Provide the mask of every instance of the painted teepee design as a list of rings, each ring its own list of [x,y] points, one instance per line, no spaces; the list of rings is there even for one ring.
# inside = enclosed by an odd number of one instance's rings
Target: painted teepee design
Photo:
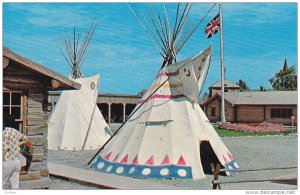
[[[239,168],[231,154],[218,135],[197,103],[197,99],[202,88],[209,68],[211,56],[211,46],[207,50],[188,60],[163,67],[156,77],[154,81],[133,112],[129,119],[122,127],[99,151],[94,157],[89,164],[99,172],[115,174],[125,176],[144,178],[172,178],[201,179],[205,177],[203,169],[202,162],[212,163],[207,159],[200,159],[204,155],[200,155],[203,142],[208,142],[213,151],[205,156],[216,156],[216,161],[228,169]]]

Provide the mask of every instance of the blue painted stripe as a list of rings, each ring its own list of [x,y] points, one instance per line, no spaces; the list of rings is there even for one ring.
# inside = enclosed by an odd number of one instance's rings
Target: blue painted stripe
[[[231,161],[225,164],[225,168],[228,169],[238,169],[240,168],[236,166],[237,164],[238,163],[234,160]],[[231,171],[226,171],[229,175],[230,173],[230,175],[238,172],[238,170],[233,170]]]
[[[113,174],[130,177],[143,178],[175,178],[188,179],[192,179],[192,167],[186,166],[171,165],[153,166],[144,165],[130,164],[126,164],[114,163],[107,161],[100,156],[97,156],[97,160],[95,160],[90,164],[92,168],[93,168],[100,172],[105,173]]]

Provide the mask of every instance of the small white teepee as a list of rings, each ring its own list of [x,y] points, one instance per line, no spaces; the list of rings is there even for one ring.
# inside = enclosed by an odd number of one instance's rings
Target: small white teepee
[[[99,148],[109,139],[112,134],[99,109],[96,104],[98,93],[99,79],[100,75],[98,74],[84,79],[80,69],[86,58],[86,52],[97,25],[98,24],[93,21],[88,31],[85,36],[81,37],[84,40],[79,40],[80,36],[78,33],[76,36],[76,28],[74,27],[73,45],[67,33],[64,41],[65,47],[65,52],[60,48],[59,48],[71,69],[70,78],[81,84],[81,90],[74,90],[62,91],[58,101],[48,121],[48,149],[55,150],[94,150]]]
[[[203,168],[211,163],[219,163],[228,169],[239,168],[231,154],[218,135],[197,103],[197,99],[202,88],[208,71],[211,57],[211,46],[207,50],[191,59],[162,68],[155,80],[135,109],[129,119],[115,135],[104,145],[96,156],[90,161],[90,166],[101,172],[133,177],[146,178],[171,178],[202,179],[206,177]],[[229,170],[226,174],[230,174]]]
[[[74,80],[82,85],[80,90],[72,90],[62,91],[58,101],[48,121],[48,148],[51,150],[93,150],[98,149],[111,137],[111,132],[100,111],[96,103],[98,92],[99,74],[97,74],[88,78],[79,78]]]

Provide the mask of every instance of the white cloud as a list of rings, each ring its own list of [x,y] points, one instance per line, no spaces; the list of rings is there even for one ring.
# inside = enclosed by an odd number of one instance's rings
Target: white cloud
[[[13,3],[11,4],[7,4],[7,9],[11,9],[17,11],[27,12],[26,18],[29,24],[31,25],[52,27],[59,26],[82,25],[86,25],[87,21],[86,19],[89,15],[85,13],[78,7],[72,5],[72,9],[68,9],[68,4],[55,4],[33,3],[23,4],[17,3]]]
[[[101,73],[101,92],[126,93],[135,94],[142,89],[149,87],[161,65],[162,59],[136,19],[129,9],[127,5],[104,4],[92,10],[86,9],[85,4],[41,4],[5,3],[4,8],[4,13],[9,13],[10,22],[5,22],[3,28],[4,43],[8,43],[24,56],[47,66],[51,69],[65,75],[69,74],[69,68],[57,47],[56,42],[61,43],[67,31],[72,31],[72,26],[79,26],[78,31],[82,32],[86,30],[93,17],[98,17],[99,23],[87,52],[88,56],[82,70],[87,77],[97,72]],[[278,45],[277,40],[263,42],[260,36],[258,40],[254,35],[249,39],[244,38],[245,43],[237,42],[227,36],[225,43],[226,51],[231,52],[229,57],[225,51],[225,63],[228,75],[234,81],[243,77],[247,81],[253,79],[253,87],[257,87],[262,80],[267,83],[270,75],[281,66],[281,62],[284,58],[282,51],[275,51],[271,53],[268,46]],[[290,19],[290,15],[283,9],[275,9],[282,5],[292,9],[296,7],[289,4],[265,4],[223,3],[224,18],[231,26],[236,25],[242,28],[253,28],[244,25],[259,25],[265,22],[281,22]],[[204,41],[204,36],[195,33],[178,56],[178,60],[183,60],[191,57],[208,46],[211,41]],[[211,7],[212,3],[194,3],[189,20],[200,20],[207,10]],[[214,56],[207,82],[211,84],[219,79],[219,59]],[[25,17],[20,20],[14,20],[10,13],[24,13]],[[264,49],[262,53],[258,56],[252,56],[257,44]],[[217,13],[217,6],[203,22],[202,26]],[[170,14],[175,14],[174,4],[166,6]],[[153,8],[162,7],[162,4],[154,4]],[[213,51],[218,57],[217,44]],[[145,5],[135,4],[138,9]],[[265,71],[266,75],[256,77]],[[203,29],[199,26],[199,30],[203,33]],[[255,47],[250,49],[249,44]],[[291,62],[297,60],[292,58]],[[105,6],[110,6],[107,10]],[[280,48],[285,48],[283,44]]]
[[[269,23],[278,23],[293,19],[289,12],[297,12],[297,8],[296,8],[295,4],[291,3],[222,3],[222,7],[223,19],[225,21],[229,24],[236,24],[237,26],[256,25],[264,24]],[[211,4],[195,3],[192,11],[198,13],[206,13],[208,9],[213,5]],[[217,4],[213,10],[210,13],[205,21],[209,21],[215,15],[218,13],[218,5]],[[285,7],[284,9],[281,7]]]

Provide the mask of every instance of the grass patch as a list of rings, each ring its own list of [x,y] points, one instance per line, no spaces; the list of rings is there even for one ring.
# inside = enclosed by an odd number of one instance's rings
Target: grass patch
[[[221,129],[216,126],[214,126],[214,127],[216,131],[220,137],[224,137],[241,136],[257,136],[274,135],[283,135],[283,133],[281,132],[267,132],[255,133],[239,132],[240,131],[227,130]]]

